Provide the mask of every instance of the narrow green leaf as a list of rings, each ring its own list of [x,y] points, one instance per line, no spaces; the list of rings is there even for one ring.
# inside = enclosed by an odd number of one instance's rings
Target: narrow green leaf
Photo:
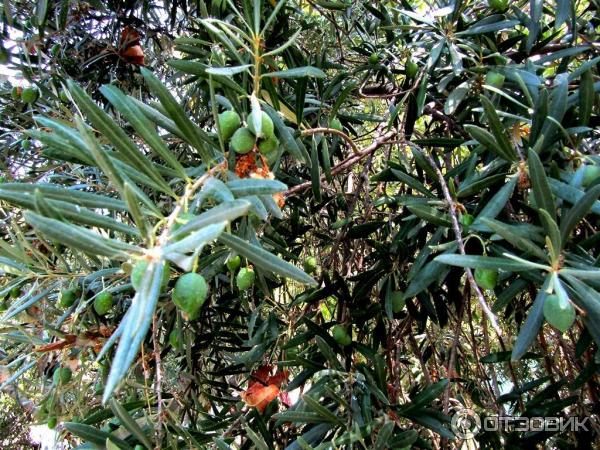
[[[148,331],[160,292],[162,283],[163,271],[169,270],[167,265],[162,261],[149,263],[142,278],[140,289],[133,298],[131,305],[125,317],[120,325],[120,340],[112,362],[111,369],[105,387],[102,400],[104,404],[113,397],[113,393],[126,374],[140,349],[140,345]]]
[[[444,264],[461,267],[489,269],[496,270],[503,270],[509,272],[530,271],[532,267],[526,264],[506,258],[500,257],[493,257],[472,255],[448,254],[444,254],[436,257],[434,260]]]
[[[234,235],[228,233],[224,233],[219,237],[219,241],[250,261],[258,267],[264,270],[278,274],[284,277],[291,278],[304,284],[313,285],[317,284],[314,279],[293,265],[270,253],[262,248],[247,242]]]
[[[65,429],[76,436],[80,437],[83,440],[101,448],[105,448],[106,439],[109,439],[121,449],[126,450],[132,450],[132,447],[126,442],[110,433],[97,429],[91,426],[79,423],[67,422],[64,425]]]
[[[316,78],[324,78],[326,77],[325,73],[321,70],[315,67],[309,66],[304,67],[298,67],[286,70],[280,71],[271,72],[263,74],[262,77],[269,77],[273,78],[275,77],[284,79],[293,78],[311,77]]]
[[[552,257],[552,261],[555,263],[559,263],[562,247],[562,241],[560,232],[558,226],[555,221],[545,209],[539,209],[538,213],[542,222],[547,235],[550,241],[551,245],[550,249]]]
[[[123,166],[119,165],[119,161],[113,160],[108,153],[103,151],[100,147],[96,139],[90,134],[82,121],[76,116],[76,123],[86,146],[92,155],[96,163],[123,197],[124,183],[127,177],[123,170]],[[133,183],[129,183],[131,188],[145,205],[160,216],[160,212],[156,206],[148,197],[148,196],[139,189]]]
[[[82,111],[93,124],[112,144],[115,148],[125,159],[129,164],[141,171],[161,187],[163,192],[172,194],[172,190],[161,176],[154,165],[143,155],[122,129],[113,120],[110,116],[97,106],[89,96],[76,84],[71,79],[67,83],[71,94]]]
[[[110,407],[123,426],[144,445],[147,449],[151,449],[154,447],[151,442],[135,420],[130,415],[126,409],[122,406],[120,404],[116,399],[112,398],[109,403],[110,403]]]
[[[147,218],[144,216],[138,203],[138,199],[128,182],[125,182],[123,188],[123,192],[125,200],[128,206],[128,209],[138,228],[140,230],[139,233],[144,239],[148,240],[150,236],[151,224],[147,223]]]
[[[501,158],[508,161],[512,161],[512,157],[510,154],[506,154],[503,148],[499,144],[496,140],[494,136],[486,130],[475,125],[470,125],[465,125],[465,129],[475,140]]]
[[[245,425],[244,428],[249,439],[254,443],[254,447],[252,447],[258,450],[269,450],[269,447],[265,442],[261,436],[260,436],[252,430],[249,426]]]
[[[398,170],[392,168],[391,171],[395,177],[403,183],[407,184],[409,186],[413,189],[423,194],[427,197],[431,198],[435,197],[431,192],[425,185],[415,178],[402,171]]]
[[[544,284],[539,291],[533,304],[528,313],[527,319],[520,330],[512,351],[511,358],[512,361],[517,361],[525,354],[534,341],[540,329],[543,322],[543,305],[547,295],[546,290],[548,287],[551,279],[551,275],[548,275],[545,280]]]
[[[287,422],[296,423],[322,423],[323,421],[322,417],[318,414],[314,412],[310,412],[296,411],[290,410],[292,411],[287,411],[273,414],[272,418],[278,421],[276,423],[283,423]]]
[[[600,195],[600,184],[593,187],[582,196],[564,216],[561,221],[560,233],[562,242],[567,242],[568,239],[571,233],[575,228],[591,210],[594,203]]]
[[[322,337],[317,335],[315,337],[315,341],[321,353],[329,362],[334,370],[343,370],[343,367],[338,359],[336,354],[332,348],[329,345]]]
[[[545,170],[539,157],[533,150],[529,149],[528,154],[528,165],[533,194],[537,208],[542,209],[549,213],[552,219],[555,220],[556,216],[556,208],[553,196]]]
[[[104,216],[93,212],[85,208],[67,201],[47,199],[41,188],[39,190],[40,194],[48,208],[58,214],[44,213],[38,211],[38,214],[61,220],[65,219],[72,222],[91,226],[120,232],[135,236],[139,235],[138,231],[125,223],[116,220],[108,216]],[[4,184],[0,184],[0,199],[12,204],[31,210],[36,210],[34,192],[28,188],[24,190],[26,193],[17,192],[16,189],[4,190]]]
[[[25,217],[26,221],[47,237],[55,241],[71,247],[77,248],[91,255],[100,255],[116,259],[129,259],[129,253],[141,253],[141,249],[135,246],[123,243],[115,240],[102,237],[98,234],[81,227],[45,217],[30,212],[26,212]]]
[[[151,71],[145,68],[141,68],[141,72],[145,79],[150,89],[158,98],[170,117],[185,136],[188,141],[198,150],[202,159],[205,164],[210,164],[214,162],[215,155],[213,150],[214,144],[206,134],[190,120],[188,116],[172,95]]]
[[[509,180],[486,204],[482,210],[479,213],[470,228],[476,229],[481,231],[485,231],[482,227],[482,219],[495,219],[505,206],[510,198],[512,197],[513,192],[518,180],[518,176],[512,176]]]
[[[553,193],[558,197],[570,203],[575,204],[583,199],[585,195],[583,191],[567,184],[554,179],[550,179],[549,182]],[[593,202],[589,211],[597,215],[600,215],[600,201],[597,200]]]
[[[250,207],[250,202],[244,199],[243,199],[226,202],[214,207],[207,211],[191,219],[185,224],[175,231],[171,233],[171,240],[213,224],[225,221],[227,222],[231,222],[238,218],[247,214]]]
[[[480,34],[489,33],[506,29],[510,29],[516,27],[514,26],[520,24],[520,20],[502,20],[497,22],[491,23],[487,23],[483,25],[475,25],[470,27],[466,30],[455,33],[456,36],[468,36]]]
[[[263,104],[263,108],[272,120],[275,126],[278,135],[284,147],[292,156],[298,160],[304,159],[306,163],[309,162],[298,145],[293,135],[287,127],[278,112],[269,105],[267,104]]]
[[[395,425],[394,421],[386,421],[379,431],[378,430],[377,439],[374,449],[377,450],[383,450],[389,448],[388,444],[392,435]]]
[[[175,170],[177,171],[181,178],[186,179],[186,173],[183,167],[179,162],[174,154],[170,151],[165,143],[160,137],[154,128],[150,127],[144,118],[143,113],[135,102],[114,85],[105,85],[100,90],[103,94],[120,113],[124,115],[133,127],[156,154],[160,157]]]
[[[226,185],[233,194],[237,197],[242,197],[254,195],[270,195],[287,190],[287,185],[277,180],[263,179],[245,178],[243,179],[235,179],[227,182]]]
[[[443,379],[439,381],[428,386],[411,399],[409,409],[417,408],[430,405],[431,402],[439,397],[444,391],[449,383],[449,379]]]
[[[250,64],[245,64],[247,65],[228,67],[213,67],[207,68],[205,72],[212,75],[231,76],[241,73],[246,71],[254,65]]]
[[[481,94],[480,99],[483,106],[485,114],[492,132],[499,146],[501,146],[503,153],[511,158],[511,161],[516,161],[518,158],[515,150],[513,146],[510,142],[506,134],[506,131],[500,120],[496,111],[496,108],[488,98]]]
[[[485,219],[481,219],[481,223],[503,238],[517,249],[522,250],[527,254],[533,255],[543,260],[547,260],[547,255],[545,251],[538,246],[531,240],[517,234],[512,231],[510,226],[498,221],[484,218]]]
[[[428,206],[422,205],[408,205],[407,208],[408,210],[419,218],[433,224],[445,227],[451,227],[452,225],[450,219],[448,215],[443,213],[436,209]]]
[[[335,414],[327,408],[318,401],[307,394],[302,396],[302,399],[308,408],[318,414],[324,422],[336,423],[342,426],[343,421]]]
[[[591,117],[595,96],[593,75],[591,70],[587,70],[581,75],[579,90],[579,125],[588,126]]]
[[[99,208],[120,211],[127,211],[127,205],[123,201],[110,197],[80,190],[66,188],[62,185],[45,183],[37,183],[33,184],[23,183],[2,183],[0,186],[0,191],[20,192],[31,194],[35,190],[40,190],[44,197],[48,199],[53,199],[75,204],[86,207],[93,208]]]
[[[168,258],[170,253],[187,253],[193,251],[200,253],[203,247],[208,243],[218,238],[218,237],[223,231],[228,222],[224,221],[223,222],[211,224],[191,233],[190,235],[177,242],[168,245],[163,249],[164,255]]]

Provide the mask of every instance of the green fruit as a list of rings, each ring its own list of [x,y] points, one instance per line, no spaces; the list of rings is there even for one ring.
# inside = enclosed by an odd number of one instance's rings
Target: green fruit
[[[497,284],[498,278],[498,273],[496,270],[486,269],[477,268],[475,271],[474,276],[476,282],[481,288],[489,290],[493,290]]]
[[[50,417],[48,419],[47,425],[49,429],[54,429],[57,425],[57,418],[54,416]]]
[[[248,289],[253,286],[255,279],[255,273],[252,267],[245,267],[240,270],[236,278],[236,285],[240,291],[244,291]]]
[[[412,79],[413,78],[418,74],[419,68],[418,64],[413,61],[411,60],[413,59],[408,58],[405,63],[405,73],[407,77]]]
[[[285,350],[285,360],[287,361],[291,361],[296,360],[300,352],[300,347],[298,346],[294,346],[296,347],[292,347]]]
[[[241,263],[241,257],[238,255],[231,257],[227,260],[226,264],[228,269],[232,272],[234,272],[240,267]]]
[[[37,88],[35,87],[28,87],[24,89],[23,90],[21,96],[21,100],[26,103],[30,104],[34,103],[37,100],[39,96],[39,92]]]
[[[142,281],[144,273],[145,273],[149,263],[145,260],[140,260],[134,267],[131,273],[131,282],[136,292],[141,286]],[[164,266],[161,285],[162,291],[166,288],[168,284],[170,276],[170,273],[168,265]]]
[[[378,63],[380,58],[378,53],[372,53],[369,57],[369,64],[374,65]]]
[[[248,128],[250,132],[260,138],[264,138],[268,139],[274,136],[274,125],[272,120],[268,114],[263,111],[261,114],[261,133],[257,135],[255,130],[254,123],[251,116],[248,119]]]
[[[347,346],[351,344],[352,339],[347,330],[343,325],[337,324],[332,329],[332,337],[339,345],[343,346]]]
[[[173,329],[169,335],[169,341],[170,345],[174,348],[179,348],[181,344],[182,337],[180,332],[176,329]]]
[[[544,299],[543,311],[545,319],[553,326],[564,333],[566,331],[572,326],[576,318],[575,310],[571,303],[566,298],[563,302],[557,295],[549,295]]]
[[[248,128],[239,128],[233,135],[230,142],[231,148],[237,153],[241,154],[245,154],[249,152],[254,148],[255,142],[255,137]]]
[[[22,88],[18,86],[14,86],[11,91],[11,98],[15,101],[19,101],[21,100]]]
[[[488,0],[488,3],[489,7],[495,10],[499,11],[503,11],[507,9],[508,7],[508,0]]]
[[[60,51],[61,47],[61,45],[57,43],[52,46],[50,51],[53,56],[57,56]]]
[[[73,305],[77,299],[77,295],[75,289],[67,289],[62,291],[61,290],[58,306],[62,308],[67,308]]]
[[[400,291],[395,291],[391,293],[392,309],[394,313],[398,313],[404,309],[406,302],[405,303],[404,293]]]
[[[463,227],[466,232],[469,228],[473,223],[475,219],[471,214],[464,214],[460,216],[459,221]]]
[[[228,141],[234,133],[241,125],[241,118],[235,111],[229,110],[219,114],[218,119],[219,129],[222,137],[224,141]]]
[[[308,274],[315,272],[318,266],[318,264],[316,258],[311,256],[305,259],[303,265],[304,271]]]
[[[66,91],[65,90],[61,90],[59,93],[59,99],[63,102],[68,103],[70,100],[68,95]]]
[[[0,312],[3,312],[7,310],[8,308],[8,306],[5,300],[1,300],[3,301],[0,301]]]
[[[505,80],[505,76],[502,74],[495,71],[491,71],[486,74],[485,80],[485,84],[491,86],[498,88],[500,88],[503,84]]]
[[[600,166],[594,165],[586,165],[585,170],[582,182],[583,186],[588,186],[590,185],[599,178],[600,178]]]
[[[270,138],[260,141],[258,145],[258,149],[260,153],[267,157],[273,155],[277,150],[279,146],[279,140],[274,136],[270,137]]]
[[[97,295],[94,300],[93,307],[95,311],[98,315],[103,316],[107,314],[112,308],[114,304],[113,294],[107,291],[104,291]]]
[[[182,311],[183,315],[186,320],[194,320],[199,314],[201,308],[206,300],[208,292],[208,286],[205,280],[200,274],[194,273],[187,273],[180,277],[176,283],[172,293],[172,299],[176,306]]]
[[[21,291],[20,287],[16,286],[10,290],[9,296],[12,298],[16,298],[20,297],[21,293]]]
[[[21,141],[21,148],[24,150],[29,150],[31,147],[31,141],[28,139],[26,139]]]
[[[145,447],[143,445],[137,444],[134,448],[134,450],[145,450]]]
[[[343,128],[342,124],[338,118],[336,117],[331,120],[329,126],[330,128],[338,131],[343,132]]]
[[[70,369],[67,367],[59,367],[54,371],[53,378],[54,383],[58,385],[59,384],[63,385],[69,383],[72,377],[72,373]]]
[[[94,392],[96,395],[100,395],[103,393],[104,387],[103,383],[101,382],[97,382],[94,386]]]

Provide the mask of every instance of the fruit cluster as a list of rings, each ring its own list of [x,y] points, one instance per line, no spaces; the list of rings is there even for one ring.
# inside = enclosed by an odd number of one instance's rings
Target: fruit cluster
[[[252,118],[248,118],[248,125],[242,128],[242,122],[240,117],[235,111],[229,110],[222,113],[218,116],[218,125],[220,134],[224,142],[229,143],[230,148],[238,154],[246,154],[256,149],[269,160],[274,159],[279,145],[279,141],[275,135],[273,122],[266,112],[261,112],[261,124],[260,131],[257,130]]]

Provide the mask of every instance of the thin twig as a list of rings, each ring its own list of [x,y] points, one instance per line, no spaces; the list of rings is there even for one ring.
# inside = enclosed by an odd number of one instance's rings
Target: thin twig
[[[431,166],[435,171],[442,189],[446,202],[447,202],[453,230],[456,238],[460,254],[466,255],[465,247],[460,226],[458,221],[457,212],[457,206],[451,195],[443,174],[431,155],[415,144],[406,139],[406,144],[422,152],[429,162]],[[502,336],[502,332],[497,322],[495,315],[491,310],[481,290],[475,281],[473,274],[470,268],[466,268],[465,270],[470,286],[475,293],[484,313],[487,317],[498,336]]]
[[[336,135],[341,137],[348,143],[352,150],[355,155],[359,155],[360,151],[352,139],[348,135],[341,131],[332,128],[322,127],[307,129],[302,131],[301,134],[303,136],[311,136],[317,134],[331,134]]]
[[[156,370],[156,383],[157,405],[157,426],[155,431],[156,437],[156,450],[160,449],[163,435],[162,422],[163,424],[163,410],[162,387],[161,389],[162,381],[162,364],[160,352],[160,345],[158,341],[158,329],[156,317],[156,314],[153,314],[152,321],[152,335],[153,347]]]
[[[332,168],[331,173],[332,176],[349,169],[373,152],[382,146],[387,144],[388,141],[398,134],[396,130],[391,130],[381,135],[377,138],[369,145],[361,149],[357,153],[350,156]],[[312,182],[308,181],[295,186],[291,188],[284,193],[284,196],[288,197],[308,189],[312,186]],[[326,180],[325,175],[322,175],[320,183],[323,184]]]

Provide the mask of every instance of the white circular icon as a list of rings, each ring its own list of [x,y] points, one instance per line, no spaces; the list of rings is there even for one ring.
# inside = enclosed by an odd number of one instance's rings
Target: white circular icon
[[[481,427],[481,421],[479,415],[474,411],[470,409],[461,409],[454,414],[451,420],[451,426],[452,430],[457,437],[463,439],[473,439],[480,429]]]

